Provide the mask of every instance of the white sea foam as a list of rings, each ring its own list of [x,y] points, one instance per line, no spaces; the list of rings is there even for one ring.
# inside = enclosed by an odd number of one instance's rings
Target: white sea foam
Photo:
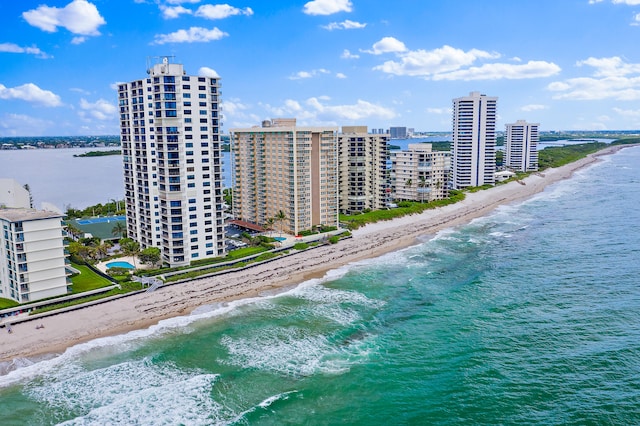
[[[351,291],[329,288],[319,285],[299,287],[289,295],[314,302],[326,304],[353,304],[377,309],[384,305],[384,301],[377,300],[369,298],[363,294],[356,291]]]

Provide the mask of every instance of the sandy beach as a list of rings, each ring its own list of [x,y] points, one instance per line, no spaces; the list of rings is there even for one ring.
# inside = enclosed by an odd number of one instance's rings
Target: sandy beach
[[[148,327],[163,319],[189,314],[199,306],[260,295],[264,292],[300,283],[308,279],[322,276],[328,271],[362,259],[371,258],[415,244],[418,237],[431,235],[445,228],[460,225],[487,214],[499,206],[524,200],[540,192],[550,184],[568,178],[576,171],[596,161],[599,156],[611,154],[629,145],[610,147],[571,164],[529,176],[522,183],[514,182],[467,195],[465,201],[419,214],[369,225],[353,232],[353,238],[342,241],[336,245],[325,246],[241,271],[229,273],[222,276],[200,279],[181,284],[164,287],[154,292],[141,294],[83,309],[14,325],[10,334],[3,330],[0,334],[0,361],[51,353],[59,354],[73,345],[100,337],[119,334]]]

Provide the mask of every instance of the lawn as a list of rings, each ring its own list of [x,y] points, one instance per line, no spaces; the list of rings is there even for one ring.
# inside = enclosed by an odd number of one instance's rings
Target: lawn
[[[11,308],[19,305],[19,303],[15,301],[10,299],[0,298],[0,310],[5,309]]]
[[[72,294],[75,294],[108,286],[113,284],[111,281],[99,275],[93,271],[88,266],[75,264],[71,265],[82,273],[72,276],[71,278],[73,285]]]

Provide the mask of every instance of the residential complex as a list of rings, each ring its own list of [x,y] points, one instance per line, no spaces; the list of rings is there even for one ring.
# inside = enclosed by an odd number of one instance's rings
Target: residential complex
[[[168,56],[149,68],[147,77],[119,84],[118,91],[127,219],[128,236],[139,242],[142,248],[157,247],[161,249],[163,260],[171,266],[187,265],[193,260],[223,255],[225,251],[223,214],[222,169],[220,134],[220,78],[187,75],[181,64],[170,63]]]
[[[269,218],[276,218],[280,212],[285,213],[281,225],[284,231],[295,235],[316,225],[338,226],[338,168],[337,127],[297,127],[295,119],[264,120],[261,127],[230,129],[231,138],[233,171],[232,175],[234,195],[233,214],[236,219],[263,227]]]
[[[67,277],[64,243],[64,230],[62,222],[62,214],[23,208],[0,209],[0,298],[12,299],[20,303],[24,303],[66,294],[68,290],[69,283]]]
[[[506,124],[504,165],[508,168],[517,171],[525,172],[538,170],[538,158],[537,145],[539,141],[538,123],[528,123],[524,120],[517,120],[517,123]]]
[[[453,99],[453,116],[452,171],[451,188],[459,189],[471,186],[481,186],[487,184],[494,184],[495,160],[497,97],[489,97],[478,92],[472,92],[469,96]]]
[[[408,150],[394,151],[391,156],[392,164],[392,180],[395,191],[395,199],[426,202],[446,198],[448,194],[448,183],[451,166],[451,159],[449,151],[432,151],[432,144],[426,143],[408,144]]]
[[[365,210],[377,210],[385,207],[390,200],[390,187],[388,179],[387,163],[389,156],[388,144],[389,134],[369,134],[367,126],[342,126],[342,133],[338,135],[339,169],[339,188],[340,212],[347,214],[351,214]]]

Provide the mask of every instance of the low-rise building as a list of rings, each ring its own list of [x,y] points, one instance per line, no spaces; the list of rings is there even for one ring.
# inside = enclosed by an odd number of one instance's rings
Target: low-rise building
[[[70,284],[66,267],[66,257],[64,245],[64,228],[62,222],[62,214],[31,209],[0,209],[0,297],[14,300],[20,303],[24,303],[66,294]]]
[[[392,168],[391,176],[394,189],[395,199],[427,202],[448,197],[448,183],[451,167],[451,156],[449,151],[432,151],[432,144],[426,143],[408,144],[408,150],[391,152]]]

